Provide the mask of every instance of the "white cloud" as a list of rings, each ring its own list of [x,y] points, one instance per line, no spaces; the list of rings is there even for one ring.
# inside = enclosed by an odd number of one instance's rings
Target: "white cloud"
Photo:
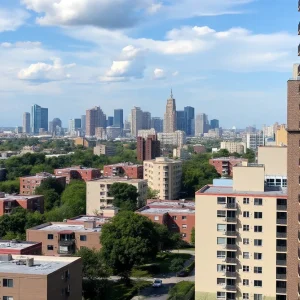
[[[60,58],[53,58],[53,64],[48,64],[40,62],[33,64],[31,64],[28,68],[22,69],[18,72],[18,79],[29,81],[35,83],[42,83],[54,81],[59,81],[67,79],[72,76],[66,72],[66,70],[75,66],[75,64],[62,65]]]
[[[145,66],[145,51],[139,48],[130,45],[123,48],[121,54],[117,60],[113,61],[112,65],[109,69],[104,76],[100,77],[100,81],[107,82],[113,82],[126,81],[130,79],[134,78],[138,79],[143,78],[144,74]]]
[[[13,31],[15,30],[24,24],[29,17],[29,15],[26,11],[20,10],[8,10],[0,8],[0,32],[7,31]]]
[[[166,78],[166,75],[164,70],[159,68],[156,68],[153,73],[153,79],[157,80],[161,80]]]
[[[176,71],[172,73],[172,77],[173,76],[175,77],[179,75],[179,71]]]
[[[147,12],[155,13],[159,8],[159,3],[154,2],[154,0],[71,0],[22,0],[22,2],[27,8],[41,15],[37,18],[37,22],[41,25],[56,25],[60,26],[85,25],[90,25],[105,28],[124,28],[133,26],[143,18]]]
[[[4,42],[0,44],[0,47],[5,48],[20,48],[27,49],[40,48],[42,46],[41,42],[24,41],[20,41],[15,43]]]

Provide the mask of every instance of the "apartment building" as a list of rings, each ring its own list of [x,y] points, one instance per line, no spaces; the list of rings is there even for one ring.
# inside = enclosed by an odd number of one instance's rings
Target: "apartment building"
[[[127,163],[122,163],[110,165],[105,165],[103,169],[103,175],[106,177],[116,176],[121,177],[125,177],[133,179],[143,179],[143,165],[134,164],[129,162],[125,162]]]
[[[243,300],[250,299],[254,300],[273,299],[281,300],[286,299],[287,269],[287,190],[279,186],[273,187],[264,186],[265,170],[264,165],[245,164],[233,167],[233,180],[224,179],[216,180],[213,185],[206,185],[196,193],[196,300],[205,299],[209,300],[222,299],[239,299]]]
[[[74,167],[59,169],[55,169],[54,172],[56,176],[62,176],[66,177],[66,183],[69,184],[72,179],[81,180],[87,181],[96,179],[101,177],[101,173],[99,169],[93,168],[87,168],[80,166],[74,166]]]
[[[147,192],[148,185],[146,180],[140,179],[130,179],[119,177],[106,177],[99,179],[87,182],[86,210],[87,215],[97,215],[104,208],[113,206],[113,197],[109,195],[109,190],[112,184],[117,183],[124,183],[132,185],[136,187],[139,195],[137,200],[139,207],[144,205],[146,200]]]
[[[182,166],[182,162],[179,160],[175,160],[164,157],[159,157],[154,160],[150,160],[144,161],[144,179],[148,181],[148,184],[151,189],[159,191],[159,198],[164,200],[171,199],[178,199],[181,188]]]
[[[280,124],[277,129],[275,134],[276,144],[278,146],[287,146],[287,135],[288,135],[287,131],[286,124]]]
[[[4,254],[19,255],[41,255],[42,253],[42,243],[38,242],[25,241],[11,240],[10,241],[6,240],[0,240],[0,256]]]
[[[203,153],[207,152],[206,151],[206,147],[200,144],[197,144],[193,146],[193,148],[194,152],[198,154]]]
[[[34,195],[36,187],[39,187],[41,184],[43,182],[49,178],[55,179],[58,182],[64,187],[66,184],[66,177],[62,176],[55,176],[52,174],[44,172],[40,172],[42,173],[38,173],[34,176],[30,176],[20,177],[20,194],[23,195]]]
[[[0,192],[0,216],[1,216],[5,214],[10,214],[14,208],[21,207],[29,211],[33,212],[37,211],[41,213],[45,212],[44,211],[44,197],[40,195],[11,195]]]
[[[82,300],[82,263],[81,258],[75,257],[54,257],[42,256],[20,255],[8,255],[0,255],[0,279],[1,285],[0,298],[4,300],[30,300],[34,299],[43,300],[64,300],[68,299],[77,300]]]
[[[220,149],[224,149],[228,150],[229,153],[235,153],[242,154],[246,153],[247,147],[246,143],[237,142],[225,141],[223,142],[221,142]]]
[[[216,170],[220,175],[225,177],[227,176],[232,177],[233,175],[233,167],[244,162],[248,162],[248,159],[239,158],[233,157],[222,157],[220,158],[210,159],[209,162],[210,165],[214,166]]]
[[[179,200],[147,200],[147,205],[136,212],[147,217],[156,223],[162,224],[168,227],[171,232],[176,232],[181,234],[183,240],[189,243],[191,242],[191,236],[192,230],[195,226],[195,202],[191,201]]]
[[[109,156],[114,156],[116,153],[116,149],[115,147],[110,145],[99,144],[95,146],[93,150],[94,155],[98,155],[98,156],[102,155]]]
[[[138,161],[150,160],[160,156],[160,141],[158,141],[157,136],[158,135],[150,135],[145,138],[144,138],[140,136],[137,137],[137,157]]]
[[[167,132],[159,133],[157,134],[157,138],[160,142],[162,148],[163,147],[172,146],[181,147],[186,144],[186,135],[184,131],[182,131],[178,130],[174,132]]]
[[[263,133],[264,132],[258,132],[254,133],[247,133],[246,138],[246,144],[247,148],[252,150],[255,152],[256,152],[258,147],[266,145],[265,144],[265,137]]]
[[[82,247],[99,250],[101,248],[100,239],[101,226],[105,221],[103,217],[102,219],[91,217],[81,217],[75,222],[56,222],[46,223],[26,230],[26,241],[42,242],[42,251],[43,255],[56,256],[72,255]]]

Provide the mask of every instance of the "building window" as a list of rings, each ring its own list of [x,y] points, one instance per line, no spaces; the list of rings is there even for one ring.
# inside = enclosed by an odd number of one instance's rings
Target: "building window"
[[[224,197],[218,197],[217,200],[217,204],[226,204],[226,198]]]
[[[185,225],[184,223],[182,226],[183,229],[186,229],[187,227],[186,223]]]
[[[87,241],[87,236],[85,235],[80,235],[80,241]]]
[[[261,260],[262,258],[262,253],[254,253],[254,259],[257,260]]]
[[[177,229],[177,225],[176,224],[172,224],[171,227],[175,229],[176,227]]]
[[[254,201],[254,205],[261,206],[263,202],[263,199],[257,198],[255,198]]]
[[[174,220],[177,220],[177,216],[172,216],[173,221]]]
[[[243,231],[249,231],[249,225],[243,225]]]
[[[221,298],[222,299],[226,297],[226,293],[224,292],[217,292],[217,299]]]
[[[217,231],[226,231],[226,225],[224,224],[217,224]]]
[[[3,279],[3,287],[13,287],[13,279]]]
[[[53,245],[47,245],[47,250],[52,251],[53,249]]]
[[[217,278],[217,285],[225,285],[226,283],[226,279],[224,278]]]
[[[227,238],[219,237],[217,239],[217,244],[220,245],[221,244],[222,245],[226,244],[226,239]]]
[[[263,244],[261,239],[254,239],[254,246],[262,246],[262,244]]]
[[[248,300],[249,298],[249,293],[243,293],[243,300]]]
[[[155,221],[159,221],[159,216],[155,216],[154,219]]]
[[[182,220],[186,220],[188,218],[186,216],[182,216]]]
[[[263,300],[263,295],[261,294],[254,294],[254,300]]]
[[[249,198],[243,198],[243,204],[249,204]]]
[[[249,218],[250,214],[249,211],[244,211],[243,214],[244,219],[245,218]]]
[[[249,266],[243,266],[243,272],[249,272]]]
[[[53,234],[48,234],[48,240],[53,240],[54,237]]]
[[[254,232],[262,232],[263,231],[262,226],[254,226]]]
[[[217,258],[225,258],[226,256],[226,252],[224,251],[217,251]]]
[[[254,267],[254,273],[261,274],[262,274],[262,267]]]
[[[248,252],[243,252],[243,259],[249,259],[250,257],[250,253]]]
[[[262,212],[254,212],[254,218],[257,219],[262,219]]]
[[[14,296],[3,296],[3,300],[14,300],[13,297]]]
[[[182,237],[185,238],[186,237],[186,233],[182,233]]]
[[[260,280],[254,280],[254,287],[262,287],[262,281]]]
[[[221,210],[217,210],[217,217],[220,218],[225,218],[226,216],[226,211]]]
[[[249,239],[248,238],[244,238],[243,241],[244,246],[245,245],[249,245]]]
[[[243,279],[243,286],[249,286],[249,279]]]

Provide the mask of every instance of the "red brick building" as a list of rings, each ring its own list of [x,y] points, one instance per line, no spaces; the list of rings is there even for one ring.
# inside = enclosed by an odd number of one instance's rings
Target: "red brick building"
[[[63,186],[67,185],[66,184],[66,177],[62,176],[55,176],[51,174],[45,172],[39,173],[38,173],[34,176],[32,176],[20,177],[20,194],[23,195],[34,195],[35,193],[35,189],[40,186],[42,182],[49,178],[53,178],[59,182]]]
[[[103,173],[104,177],[109,177],[114,176],[123,177],[127,176],[128,178],[135,179],[143,179],[143,165],[138,165],[130,163],[118,163],[120,164],[108,165],[104,166]]]
[[[137,157],[138,161],[151,160],[157,158],[155,157],[160,157],[160,141],[157,140],[157,135],[149,135],[146,140],[142,137],[137,137]]]
[[[101,173],[99,169],[93,168],[86,168],[79,166],[75,166],[73,167],[61,169],[55,169],[53,173],[57,176],[62,176],[66,177],[66,183],[69,184],[72,179],[82,180],[87,181],[96,179],[101,177]]]
[[[42,243],[38,242],[21,241],[11,240],[13,241],[0,240],[0,255],[6,254],[17,255],[41,255],[42,253]]]
[[[14,208],[21,207],[32,212],[39,211],[37,212],[43,213],[44,211],[44,197],[40,195],[8,195],[4,193],[0,193],[0,216],[4,215],[5,214],[10,214]]]
[[[148,200],[147,205],[137,211],[140,214],[146,216],[154,222],[166,225],[170,231],[175,232],[179,232],[182,236],[183,240],[189,243],[191,242],[191,234],[192,230],[195,226],[195,204],[193,201],[177,200]]]
[[[201,153],[205,153],[206,151],[206,150],[205,146],[198,144],[200,145],[195,145],[193,146],[194,152],[198,154]]]
[[[228,176],[232,177],[233,175],[233,167],[244,162],[248,162],[248,159],[239,158],[233,157],[221,157],[223,158],[219,158],[211,159],[209,161],[210,165],[214,166],[217,172],[222,176]]]

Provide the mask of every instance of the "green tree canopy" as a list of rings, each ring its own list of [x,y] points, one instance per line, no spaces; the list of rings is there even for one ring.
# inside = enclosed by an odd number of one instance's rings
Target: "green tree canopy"
[[[191,244],[194,245],[195,245],[195,227],[193,227],[191,233]]]
[[[153,190],[152,188],[148,187],[147,190],[147,199],[158,199],[159,197],[159,191],[157,190]]]
[[[182,270],[184,266],[185,260],[182,258],[174,258],[171,262],[170,266],[169,267],[170,271],[174,272],[175,273],[176,273]]]

